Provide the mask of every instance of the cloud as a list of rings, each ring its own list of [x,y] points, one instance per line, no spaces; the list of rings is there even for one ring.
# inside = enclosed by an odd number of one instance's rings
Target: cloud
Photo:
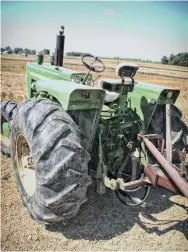
[[[107,13],[111,15],[115,15],[116,14],[116,10],[112,8],[106,8],[103,10]]]

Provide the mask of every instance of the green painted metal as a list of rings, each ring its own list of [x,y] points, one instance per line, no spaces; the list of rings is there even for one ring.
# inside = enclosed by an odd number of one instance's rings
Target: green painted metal
[[[38,93],[46,91],[49,94],[56,98],[65,110],[78,110],[93,109],[95,108],[101,110],[103,102],[104,102],[105,95],[105,91],[103,89],[99,88],[95,88],[93,87],[66,81],[58,80],[45,80],[43,81],[37,81],[36,85],[36,89]],[[84,92],[88,92],[89,94],[89,99],[84,97]]]
[[[31,98],[32,97],[31,90],[31,86],[32,82],[36,82],[38,80],[53,80],[51,79],[57,80],[61,80],[72,81],[74,80],[78,82],[81,82],[84,78],[86,74],[87,73],[83,73],[76,71],[74,71],[64,67],[59,67],[52,65],[49,63],[44,63],[40,65],[36,62],[28,62],[26,66],[27,76],[27,98]],[[92,77],[90,73],[89,78],[90,81]]]
[[[54,54],[51,54],[50,57],[50,61],[51,65],[54,65]]]
[[[37,62],[40,66],[43,62],[44,57],[42,53],[38,53],[37,56]]]
[[[52,65],[49,63],[44,63],[40,65],[34,62],[28,62],[27,65],[27,99],[38,98],[45,98],[53,100],[60,103],[65,110],[72,116],[75,121],[82,129],[82,131],[84,127],[88,144],[87,149],[91,149],[93,140],[98,126],[100,115],[104,101],[105,96],[105,92],[103,89],[97,88],[92,87],[92,77],[91,73],[88,76],[87,84],[91,84],[91,85],[81,85],[87,73],[82,73],[75,71],[62,67]],[[84,92],[88,92],[89,96],[88,97],[84,96]]]
[[[133,174],[135,180],[137,175],[141,177],[142,166],[146,164],[150,158],[150,154],[147,149],[144,143],[139,141],[137,135],[143,133],[157,133],[164,137],[165,131],[161,125],[164,124],[164,117],[163,110],[165,104],[174,104],[179,96],[180,90],[132,80],[129,83],[123,80],[119,83],[108,81],[104,87],[110,92],[111,90],[120,94],[113,102],[105,102],[105,90],[100,88],[92,87],[94,83],[90,72],[80,72],[59,66],[54,66],[54,55],[50,55],[50,63],[44,63],[41,55],[38,55],[37,62],[29,62],[26,67],[27,71],[27,99],[38,98],[46,98],[54,101],[60,104],[64,108],[81,130],[84,136],[82,140],[84,148],[90,153],[91,157],[89,164],[89,169],[94,169],[97,182],[97,192],[101,194],[105,193],[107,187],[113,190],[118,189],[118,184],[116,179],[119,173],[125,170],[127,177],[122,179],[128,181]],[[2,130],[7,137],[10,133],[9,129],[5,123]],[[126,158],[134,156],[134,160]],[[55,62],[56,65],[61,65],[63,64]],[[58,59],[62,59],[62,53],[61,55]],[[157,118],[161,123],[158,124]]]
[[[97,171],[96,175],[97,181],[97,186],[96,191],[100,194],[104,194],[106,191],[106,189],[102,181],[102,175],[108,176],[107,175],[107,168],[104,162],[103,149],[102,138],[104,126],[101,124],[98,125],[99,133],[98,131],[99,135],[99,152],[98,150],[99,155],[99,159],[97,167]]]
[[[167,88],[167,87],[157,85],[143,82],[135,82],[135,86],[133,92],[130,92],[128,96],[131,100],[131,105],[132,109],[136,111],[136,112],[144,122],[145,129],[147,129],[154,113],[156,108],[157,104],[174,104],[179,96],[180,90],[178,89]],[[173,92],[173,93],[171,98],[167,98],[167,93],[169,92]]]
[[[141,132],[146,132],[151,121],[153,115],[158,104],[171,104],[175,103],[181,90],[135,81],[134,85],[121,85],[116,89],[119,94],[118,99],[111,103],[105,103],[105,89],[84,85],[82,83],[86,76],[86,73],[82,73],[62,67],[55,66],[48,63],[43,63],[40,65],[34,62],[31,62],[27,64],[27,98],[40,97],[47,98],[59,102],[85,134],[87,145],[86,149],[91,153],[91,167],[96,170],[97,188],[97,192],[101,194],[105,193],[105,187],[111,188],[112,190],[117,189],[114,180],[109,179],[109,173],[115,177],[119,169],[123,163],[128,153],[134,153],[137,148],[140,147],[140,164],[145,164],[147,160],[147,154],[145,148],[137,139],[137,135]],[[35,82],[33,91],[31,88],[32,82]],[[93,80],[91,74],[89,74],[89,81]],[[129,170],[132,164],[127,164]]]
[[[11,136],[10,135],[10,128],[7,122],[4,122],[2,126],[3,134],[7,137]]]

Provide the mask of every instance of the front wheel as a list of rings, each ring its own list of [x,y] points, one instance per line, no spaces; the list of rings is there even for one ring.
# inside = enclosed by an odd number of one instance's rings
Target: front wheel
[[[86,150],[82,146],[79,129],[71,118],[61,106],[47,99],[40,99],[38,100],[33,100],[18,104],[16,110],[14,110],[13,118],[10,124],[11,128],[11,148],[13,168],[18,188],[24,203],[33,217],[38,221],[46,224],[61,221],[72,217],[76,215],[80,207],[86,200],[87,187],[92,182],[88,174],[88,164],[90,157]]]

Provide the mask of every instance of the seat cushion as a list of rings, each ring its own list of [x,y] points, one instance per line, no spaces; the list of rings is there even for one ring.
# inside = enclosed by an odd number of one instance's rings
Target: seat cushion
[[[103,88],[103,84],[106,82],[107,83],[109,83],[113,85],[113,84],[117,85],[117,84],[121,85],[122,81],[121,79],[116,79],[106,78],[103,78],[99,79],[98,83],[98,87]]]
[[[98,82],[98,87],[103,88],[103,84],[106,83],[113,85],[121,85],[122,83],[122,79],[118,78],[120,79],[105,78],[101,78]],[[132,80],[124,80],[124,85],[132,85]]]
[[[103,88],[103,83],[109,83],[113,85],[113,84],[117,85],[115,84],[121,84],[121,79],[115,79],[105,78],[101,78],[98,82],[98,87],[102,88],[104,89],[106,93],[105,100],[107,102],[112,102],[116,100],[119,96],[120,95],[116,92],[109,91]]]
[[[105,90],[106,94],[105,99],[106,102],[113,102],[114,101],[119,97],[119,93],[115,92],[113,92]]]

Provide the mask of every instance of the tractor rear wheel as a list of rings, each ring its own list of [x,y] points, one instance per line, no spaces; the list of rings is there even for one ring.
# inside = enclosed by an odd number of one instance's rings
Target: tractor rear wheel
[[[174,151],[185,151],[188,155],[188,127],[182,119],[182,114],[180,110],[174,105],[172,103],[171,108],[171,129],[172,149]],[[151,133],[162,135],[165,140],[166,138],[166,123],[165,106],[163,105],[158,105],[151,121]],[[172,157],[172,162],[177,164],[181,162],[180,158],[176,155]],[[153,158],[153,156],[149,154],[150,163],[157,161]]]
[[[182,119],[182,114],[181,112],[176,106],[172,105],[172,120],[171,118],[172,123],[171,128],[172,126],[171,131],[172,142],[173,148],[178,150],[181,151],[184,149],[185,149],[188,154],[188,127]]]
[[[10,123],[11,131],[11,148],[13,168],[14,173],[20,194],[25,205],[32,216],[39,222],[47,224],[64,220],[72,217],[76,215],[80,207],[86,200],[87,187],[92,182],[88,174],[88,163],[90,159],[90,155],[82,146],[80,131],[72,119],[60,105],[47,99],[40,99],[28,101],[18,104],[16,110],[14,110],[13,117]]]

